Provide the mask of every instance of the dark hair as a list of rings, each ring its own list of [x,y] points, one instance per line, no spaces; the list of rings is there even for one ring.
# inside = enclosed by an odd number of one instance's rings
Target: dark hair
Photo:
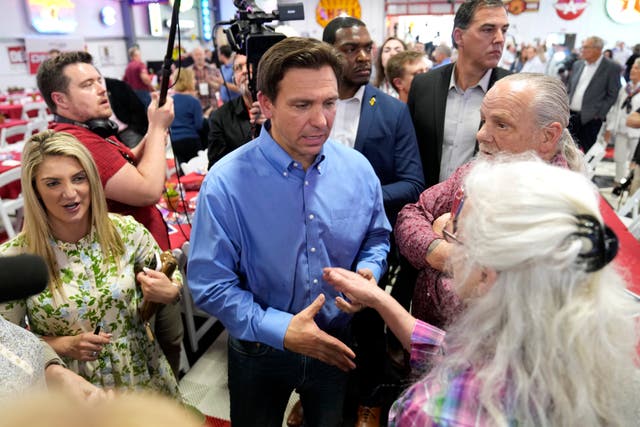
[[[38,88],[50,111],[55,114],[57,111],[57,106],[53,101],[51,96],[52,92],[61,92],[66,93],[69,85],[69,79],[64,74],[64,69],[69,65],[80,63],[93,64],[91,54],[83,51],[72,51],[70,52],[62,52],[57,56],[49,58],[42,63],[39,68],[37,74],[37,82]]]
[[[219,53],[227,57],[227,58],[231,58],[232,54],[232,50],[230,46],[228,45],[223,45],[219,47],[218,46],[219,52]]]
[[[405,51],[397,54],[390,58],[387,64],[387,78],[389,83],[397,92],[397,89],[392,81],[397,77],[403,77],[404,73],[404,66],[422,59],[424,54],[416,51]]]
[[[383,43],[378,50],[378,54],[377,56],[375,65],[376,69],[376,77],[374,82],[374,86],[379,87],[383,82],[387,78],[385,69],[382,65],[382,53],[386,44],[391,40],[395,40],[399,41],[402,45],[405,51],[407,50],[407,46],[406,46],[405,42],[398,38],[393,36],[389,36]]]
[[[322,37],[322,41],[323,41],[332,45],[335,43],[336,35],[337,31],[342,28],[355,27],[367,27],[361,20],[351,17],[338,17],[330,21],[324,29]]]
[[[338,82],[341,78],[342,66],[341,58],[336,50],[331,46],[316,39],[297,37],[289,37],[279,42],[267,50],[259,62],[257,76],[257,89],[274,103],[278,93],[278,86],[287,71],[292,68],[319,69],[324,66],[331,66]]]
[[[466,0],[459,7],[455,15],[453,29],[459,28],[462,29],[467,29],[474,17],[477,10],[481,8],[488,8],[499,7],[506,8],[502,0]],[[454,48],[458,47],[455,41],[452,32],[452,44]]]

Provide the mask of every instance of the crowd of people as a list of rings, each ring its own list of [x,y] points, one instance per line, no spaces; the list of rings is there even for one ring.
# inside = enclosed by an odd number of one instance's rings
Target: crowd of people
[[[180,165],[207,149],[209,168],[200,190],[193,221],[186,281],[197,305],[220,321],[228,331],[228,379],[231,421],[234,426],[281,426],[292,391],[301,396],[286,420],[289,426],[631,425],[638,420],[637,302],[626,290],[624,266],[611,264],[618,252],[618,238],[602,219],[597,190],[584,173],[584,154],[596,143],[614,144],[617,185],[636,173],[630,192],[640,186],[640,44],[631,51],[620,41],[607,55],[602,37],[586,36],[572,63],[561,57],[565,46],[554,46],[550,54],[538,42],[518,46],[508,39],[509,19],[502,0],[466,0],[457,8],[449,47],[445,42],[427,52],[392,35],[377,48],[363,20],[338,16],[325,26],[321,40],[291,36],[271,46],[259,61],[256,93],[250,91],[246,56],[222,45],[214,62],[200,46],[173,72],[171,96],[159,107],[155,83],[136,46],[129,50],[130,62],[122,79],[104,79],[87,52],[58,52],[39,67],[38,88],[54,117],[49,129],[27,139],[21,159],[21,184],[25,203],[23,231],[0,247],[1,257],[32,254],[44,259],[49,279],[43,292],[0,302],[0,372],[4,377],[0,400],[34,388],[55,387],[79,400],[117,402],[120,394],[147,390],[181,403],[177,382],[183,333],[179,305],[184,277],[148,268],[170,247],[166,225],[156,205],[164,189],[168,143]],[[149,323],[140,316],[140,307],[149,302],[159,307]]]

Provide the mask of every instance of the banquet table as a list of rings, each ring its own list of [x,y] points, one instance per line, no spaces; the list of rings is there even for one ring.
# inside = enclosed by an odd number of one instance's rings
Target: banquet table
[[[3,123],[0,123],[0,129],[7,128],[15,126],[26,125],[28,124],[28,121],[19,119],[5,119]],[[8,138],[7,142],[11,144],[19,141],[25,138],[24,136],[20,138],[20,134],[12,137]]]
[[[614,210],[604,198],[600,196],[600,211],[603,217],[604,222],[614,231],[618,238],[619,242],[619,250],[617,255],[614,259],[614,265],[619,267],[628,283],[628,289],[638,295],[640,295],[640,242],[629,232],[627,228],[622,222]]]
[[[14,168],[20,166],[21,153],[17,151],[10,151],[8,152],[0,153],[0,174]],[[19,179],[4,186],[0,187],[0,198],[7,199],[12,199],[17,197],[21,191],[21,184]]]
[[[168,229],[170,244],[171,248],[181,248],[184,243],[189,240],[191,231],[191,222],[196,205],[198,193],[202,182],[204,178],[204,174],[194,172],[180,177],[180,181],[175,175],[166,182],[173,185],[181,192],[182,196],[176,210],[169,208],[163,198],[158,204]]]
[[[6,117],[12,119],[20,119],[22,114],[23,108],[22,104],[18,103],[8,104],[10,103],[2,103],[0,106],[0,113]]]

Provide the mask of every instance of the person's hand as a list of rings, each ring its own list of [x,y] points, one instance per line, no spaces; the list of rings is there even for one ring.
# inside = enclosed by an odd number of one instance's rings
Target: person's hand
[[[451,217],[451,213],[447,212],[434,220],[432,224],[432,228],[433,230],[438,236],[443,237],[443,233],[442,230],[446,227],[449,222]]]
[[[144,298],[148,301],[164,304],[170,304],[176,300],[180,291],[180,286],[175,285],[164,273],[146,268],[144,268],[143,271],[139,272],[136,277],[140,284]]]
[[[377,296],[379,292],[385,292],[377,284],[370,270],[366,269],[361,269],[356,273],[342,268],[334,267],[327,267],[323,269],[323,279],[337,290],[345,295],[349,301],[341,297],[336,297],[336,305],[343,311],[351,313],[363,307],[374,307],[377,300]]]
[[[320,294],[309,306],[293,317],[285,334],[284,341],[284,346],[287,350],[315,358],[323,362],[337,367],[346,372],[355,368],[355,364],[353,360],[355,356],[354,352],[347,346],[336,338],[319,329],[314,320],[315,315],[319,312],[325,301],[324,295]]]
[[[66,348],[61,355],[73,358],[73,359],[81,361],[94,361],[98,358],[99,354],[102,350],[104,345],[108,344],[112,335],[102,332],[95,334],[92,332],[86,332],[73,336],[68,336]]]
[[[607,130],[606,130],[604,134],[604,140],[607,144],[610,143],[611,137],[611,131]]]
[[[115,395],[113,390],[104,390],[92,384],[74,372],[60,365],[52,364],[45,369],[45,375],[48,388],[55,388],[67,394],[73,398],[81,402],[87,402],[92,403],[107,399],[112,399]]]
[[[174,105],[172,97],[168,96],[167,95],[165,103],[162,107],[158,108],[159,93],[153,92],[151,94],[152,100],[148,108],[147,112],[149,124],[149,128],[156,127],[166,130],[171,126],[174,118]]]
[[[253,124],[262,125],[266,120],[266,118],[261,112],[260,106],[258,101],[254,101],[249,111],[250,123]]]

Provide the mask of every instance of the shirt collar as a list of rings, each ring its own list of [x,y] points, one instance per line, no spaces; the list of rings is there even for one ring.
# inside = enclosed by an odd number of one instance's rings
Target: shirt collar
[[[356,92],[353,97],[341,100],[340,101],[345,103],[353,100],[357,100],[358,104],[361,105],[366,85],[362,85]]]
[[[301,165],[290,156],[271,136],[269,132],[271,125],[269,120],[263,124],[260,134],[260,149],[268,161],[281,173],[285,176],[288,176],[288,173],[295,169],[302,171]],[[324,145],[309,169],[317,169],[318,173],[321,174],[324,168],[320,165],[325,159],[325,147]]]
[[[585,60],[585,65],[591,67],[593,67],[597,69],[602,61],[604,56],[602,55],[600,55],[598,59],[592,64],[590,64],[586,61]]]
[[[470,89],[477,87],[480,87],[485,94],[489,88],[489,84],[493,70],[494,69],[488,69],[482,77],[477,84],[469,88]],[[455,78],[455,74],[456,64],[454,64],[451,75],[449,86],[449,91],[453,88],[461,92],[464,92],[457,85]]]

